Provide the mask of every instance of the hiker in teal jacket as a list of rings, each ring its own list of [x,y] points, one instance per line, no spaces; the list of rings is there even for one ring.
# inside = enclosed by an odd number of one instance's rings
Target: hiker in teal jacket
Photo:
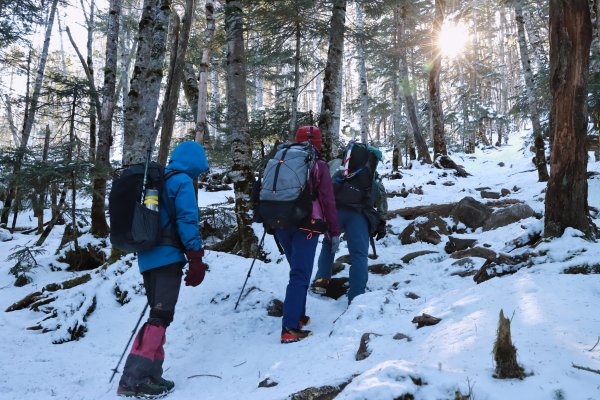
[[[163,346],[166,340],[166,329],[172,322],[185,264],[189,262],[189,268],[186,273],[185,282],[187,286],[197,286],[203,281],[207,266],[202,260],[204,253],[198,227],[198,208],[193,182],[201,174],[208,171],[208,164],[203,147],[195,142],[190,141],[179,144],[174,150],[165,171],[166,178],[159,201],[159,213],[163,235],[158,246],[138,254],[139,269],[142,274],[151,315],[138,333],[126,362],[117,392],[118,395],[130,397],[144,397],[161,396],[173,390],[175,383],[162,377],[164,356]]]

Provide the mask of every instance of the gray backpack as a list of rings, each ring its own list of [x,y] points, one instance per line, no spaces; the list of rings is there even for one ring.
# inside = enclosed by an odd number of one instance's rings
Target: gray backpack
[[[273,229],[291,227],[297,227],[311,215],[313,195],[310,183],[310,176],[316,160],[316,154],[312,145],[308,142],[285,144],[278,146],[275,156],[267,162],[260,185],[258,212],[263,223],[269,228]]]

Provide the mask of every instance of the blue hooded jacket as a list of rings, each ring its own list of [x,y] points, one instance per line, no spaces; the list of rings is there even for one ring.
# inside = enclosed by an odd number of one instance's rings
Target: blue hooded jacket
[[[168,228],[170,222],[169,213],[173,214],[179,236],[186,250],[202,250],[202,241],[199,233],[198,220],[198,207],[194,190],[193,181],[209,169],[208,162],[203,147],[198,143],[191,141],[186,141],[178,145],[173,151],[169,163],[165,168],[165,174],[171,171],[184,171],[171,176],[164,184],[159,202],[159,212],[162,229]],[[186,262],[184,250],[172,246],[160,245],[146,251],[138,253],[138,265],[141,272],[179,262]]]

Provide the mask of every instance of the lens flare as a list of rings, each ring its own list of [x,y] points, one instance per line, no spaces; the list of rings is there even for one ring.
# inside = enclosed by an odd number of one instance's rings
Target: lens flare
[[[438,46],[440,49],[443,56],[450,58],[455,58],[464,51],[469,39],[469,34],[467,26],[463,22],[453,23],[448,22],[443,24],[438,40]]]

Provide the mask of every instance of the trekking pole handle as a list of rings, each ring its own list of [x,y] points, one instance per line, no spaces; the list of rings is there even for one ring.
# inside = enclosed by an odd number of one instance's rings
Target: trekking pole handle
[[[145,314],[149,304],[147,302],[134,328],[125,348],[117,364],[113,370],[112,369],[113,373],[109,381],[110,384],[118,371],[118,368],[136,332],[139,326],[139,325]]]
[[[263,245],[265,236],[266,236],[266,229],[263,233],[262,237],[257,250],[257,254],[255,256],[253,260],[242,288],[235,305],[234,310],[234,311],[237,310],[240,300],[248,280],[250,276],[254,265],[260,251]]]
[[[147,157],[145,165],[143,182],[142,191],[142,197],[141,201],[143,205],[143,202],[144,198],[146,189],[148,172],[149,163],[151,159],[151,149],[149,148],[147,152]]]

